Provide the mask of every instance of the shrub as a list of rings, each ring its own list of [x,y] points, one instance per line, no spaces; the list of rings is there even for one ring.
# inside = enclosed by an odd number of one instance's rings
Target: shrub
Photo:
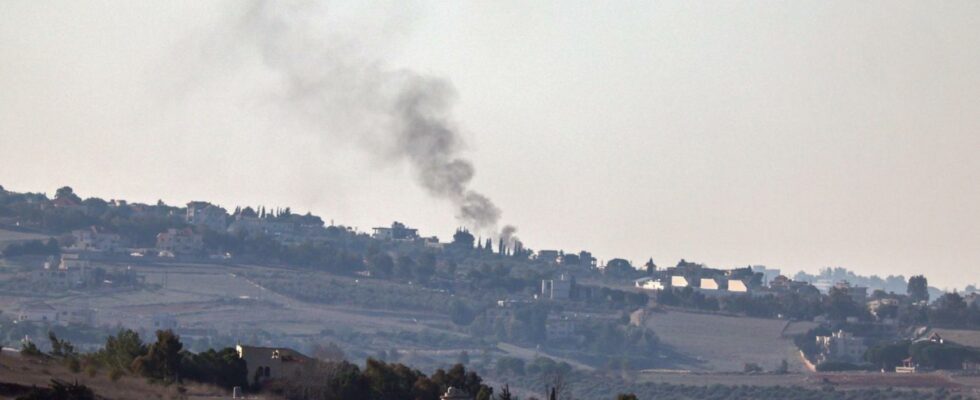
[[[123,375],[124,374],[122,370],[118,369],[114,369],[110,371],[109,375],[109,379],[114,382],[120,379]]]
[[[67,359],[66,364],[69,370],[73,373],[78,373],[81,371],[81,367],[80,363],[78,359],[74,357]]]

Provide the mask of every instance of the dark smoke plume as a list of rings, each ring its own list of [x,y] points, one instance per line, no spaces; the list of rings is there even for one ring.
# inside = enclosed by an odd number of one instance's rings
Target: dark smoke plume
[[[472,163],[461,156],[462,142],[458,127],[452,122],[451,109],[456,96],[452,85],[445,80],[423,76],[412,71],[387,69],[376,60],[364,60],[356,50],[357,43],[323,29],[325,22],[314,20],[310,7],[258,1],[254,3],[240,25],[243,35],[256,45],[264,65],[278,75],[282,90],[274,100],[290,115],[299,115],[320,134],[349,139],[385,159],[404,160],[409,164],[419,184],[432,196],[450,201],[457,208],[456,216],[465,226],[482,231],[496,230],[501,212],[489,198],[469,187],[475,173]]]

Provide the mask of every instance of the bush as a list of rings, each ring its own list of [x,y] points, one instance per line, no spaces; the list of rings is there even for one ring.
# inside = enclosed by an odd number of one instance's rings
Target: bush
[[[820,372],[829,372],[852,371],[858,371],[869,370],[868,366],[865,366],[847,362],[835,361],[827,361],[817,365],[816,370]]]
[[[109,379],[114,382],[119,380],[124,374],[122,370],[118,369],[114,369],[110,371],[109,375]]]
[[[39,357],[44,355],[40,350],[34,343],[30,341],[25,341],[20,352],[21,355],[32,357]]]
[[[78,373],[81,371],[81,367],[80,363],[78,359],[74,357],[73,357],[66,360],[66,364],[69,370],[73,373]]]
[[[755,363],[745,363],[743,368],[743,372],[748,373],[761,373],[763,372],[763,368],[757,364]]]

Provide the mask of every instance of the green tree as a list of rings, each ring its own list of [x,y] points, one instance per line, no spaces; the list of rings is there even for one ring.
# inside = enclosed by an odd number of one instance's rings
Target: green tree
[[[181,351],[183,347],[178,335],[174,334],[171,330],[158,330],[156,333],[157,341],[150,346],[146,354],[136,358],[133,363],[133,370],[144,376],[161,380],[165,382],[176,382],[179,378],[181,359]]]
[[[372,275],[378,277],[388,277],[392,275],[394,268],[394,262],[388,254],[383,253],[379,253],[374,255],[369,259],[368,268]]]
[[[21,355],[34,357],[43,356],[44,354],[40,350],[33,342],[29,341],[24,341],[20,353]]]
[[[239,357],[235,348],[226,348],[219,351],[212,349],[197,354],[185,353],[181,363],[181,378],[201,382],[210,383],[228,389],[238,386],[247,386],[247,367],[244,360]]]
[[[109,336],[106,340],[104,348],[95,354],[96,359],[113,371],[125,371],[131,368],[135,359],[147,353],[147,346],[143,344],[137,332],[129,329],[120,330],[115,336]]]
[[[65,199],[73,201],[77,203],[81,203],[81,198],[74,193],[72,188],[68,186],[65,186],[58,189],[55,194],[55,199]]]
[[[913,276],[908,280],[907,293],[913,302],[925,301],[929,301],[928,283],[927,279],[922,275],[916,275],[918,276]]]
[[[52,348],[51,355],[57,357],[74,357],[76,354],[74,347],[69,341],[59,339],[53,331],[49,331],[48,335]]]

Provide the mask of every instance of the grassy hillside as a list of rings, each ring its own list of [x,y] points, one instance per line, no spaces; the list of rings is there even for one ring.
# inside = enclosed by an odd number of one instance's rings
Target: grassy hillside
[[[690,358],[678,366],[695,371],[742,371],[745,363],[755,363],[767,370],[775,368],[784,359],[789,362],[790,370],[801,370],[802,366],[796,353],[796,349],[791,339],[783,337],[782,333],[788,322],[782,320],[736,317],[676,311],[660,312],[647,315],[646,325],[655,331],[664,343]]]
[[[32,233],[13,231],[0,229],[0,249],[11,243],[32,240],[43,240],[48,238],[48,236]]]
[[[91,388],[98,397],[108,399],[208,399],[231,397],[224,390],[216,387],[195,384],[180,386],[175,385],[165,386],[149,383],[143,378],[128,376],[123,376],[114,381],[109,378],[107,371],[87,371],[73,372],[56,360],[28,357],[22,357],[18,354],[4,351],[0,356],[0,399],[12,399],[24,394],[17,392],[33,386],[46,387],[55,379],[70,383],[77,382]]]

